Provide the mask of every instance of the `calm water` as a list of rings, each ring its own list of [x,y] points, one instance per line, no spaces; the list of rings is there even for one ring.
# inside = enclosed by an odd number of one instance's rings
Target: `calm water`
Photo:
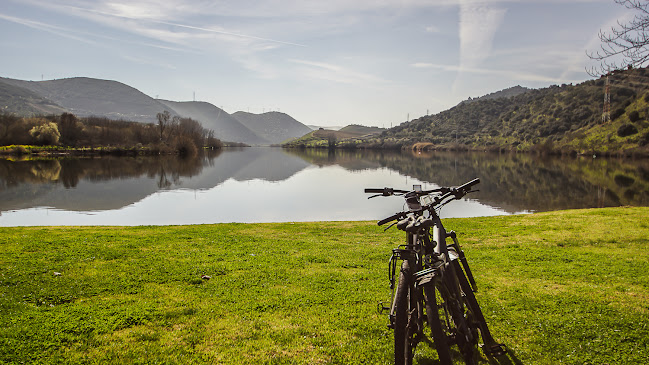
[[[342,220],[377,220],[402,209],[402,199],[396,197],[367,200],[363,188],[388,186],[405,189],[421,183],[426,188],[459,184],[476,177],[481,177],[480,191],[443,209],[442,217],[482,216],[575,208],[627,205],[649,205],[649,161],[637,161],[583,158],[539,158],[527,155],[472,153],[439,153],[420,155],[382,151],[287,151],[277,148],[230,149],[195,159],[140,157],[69,158],[16,161],[0,159],[0,226],[47,225],[147,225],[240,222],[325,221]]]

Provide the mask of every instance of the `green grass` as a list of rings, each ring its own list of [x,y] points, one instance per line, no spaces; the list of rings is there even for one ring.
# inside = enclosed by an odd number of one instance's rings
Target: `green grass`
[[[64,227],[0,228],[0,363],[51,363],[278,364],[390,364],[392,343],[386,315],[376,313],[377,301],[388,301],[387,261],[391,249],[402,242],[402,233],[394,229],[384,233],[373,222],[325,222],[285,224],[229,224],[161,227]],[[493,364],[636,364],[649,362],[649,227],[649,208],[611,208],[495,217],[445,220],[447,227],[457,231],[479,285],[478,297],[494,336],[510,348],[510,356]],[[434,353],[422,345],[417,354],[417,364],[438,364]]]

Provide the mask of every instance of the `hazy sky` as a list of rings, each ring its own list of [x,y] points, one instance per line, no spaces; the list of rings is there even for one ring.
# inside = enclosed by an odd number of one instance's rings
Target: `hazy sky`
[[[315,0],[229,0],[223,1],[175,0],[0,0],[0,76],[34,81],[81,76],[120,81],[151,96],[176,101],[198,100],[211,102],[231,113],[241,110],[257,113],[272,110],[288,113],[304,124],[341,125],[356,123],[389,127],[414,118],[448,109],[462,100],[517,85],[538,88],[555,84],[580,82],[590,78],[584,70],[590,63],[585,51],[599,48],[598,32],[629,16],[628,11],[611,0]]]

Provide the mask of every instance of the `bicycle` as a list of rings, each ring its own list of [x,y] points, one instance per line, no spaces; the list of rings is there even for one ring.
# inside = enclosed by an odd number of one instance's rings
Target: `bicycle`
[[[388,188],[367,188],[364,192],[377,194],[367,198],[396,195],[405,197],[407,209],[377,222],[379,226],[392,222],[385,230],[395,226],[406,233],[406,244],[392,250],[388,270],[392,299],[390,308],[379,302],[379,312],[389,311],[389,327],[394,330],[394,364],[412,365],[415,348],[422,341],[430,343],[430,338],[442,365],[453,364],[453,354],[458,352],[466,365],[477,364],[479,354],[477,349],[480,336],[484,344],[479,346],[488,357],[504,355],[507,347],[496,342],[490,332],[483,314],[474,294],[478,288],[454,231],[447,232],[440,219],[439,210],[445,205],[475,191],[471,188],[480,182],[477,178],[457,187],[443,187],[431,190],[422,190],[420,185],[415,185],[411,191]],[[398,280],[394,280],[398,260],[402,261]],[[430,336],[425,333],[425,323],[430,328]],[[447,245],[446,238],[451,238],[453,243]]]

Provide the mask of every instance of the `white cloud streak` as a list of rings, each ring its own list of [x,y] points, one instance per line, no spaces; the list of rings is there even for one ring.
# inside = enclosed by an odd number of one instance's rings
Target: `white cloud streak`
[[[386,81],[376,76],[365,73],[355,71],[341,66],[328,63],[296,59],[289,59],[290,62],[303,66],[299,71],[303,76],[330,81],[338,83],[350,84],[369,83],[384,83]]]
[[[292,46],[305,47],[303,44],[238,32],[215,26],[202,26],[190,25],[188,21],[184,23],[181,19],[218,17],[222,15],[214,12],[214,6],[184,1],[149,1],[145,0],[81,2],[75,1],[57,1],[45,2],[30,0],[24,0],[37,7],[73,16],[89,21],[105,25],[116,29],[129,31],[145,37],[152,37],[160,41],[171,41],[177,43],[174,39],[178,37],[178,33],[173,37],[160,37],[163,33],[158,29],[154,29],[156,24],[191,30],[204,33],[220,34],[228,37],[235,38],[275,43]],[[200,38],[200,35],[188,33],[183,41]],[[134,21],[138,26],[133,26]]]
[[[93,44],[97,44],[97,43],[89,39],[72,34],[73,32],[72,30],[57,26],[41,22],[28,19],[5,15],[0,13],[0,19],[2,19],[25,26],[35,29],[43,31],[63,37],[86,43]]]
[[[485,4],[476,4],[471,1],[462,1],[460,5],[460,25],[459,29],[460,47],[460,66],[468,68],[475,67],[484,61],[490,54],[495,34],[505,17],[506,9],[500,8],[495,8]]]
[[[417,63],[413,63],[411,66],[416,68],[429,69],[437,69],[449,72],[462,72],[472,74],[497,76],[512,80],[533,82],[556,83],[562,83],[567,81],[562,79],[539,74],[536,74],[523,71],[511,70],[499,70],[474,67],[469,67],[457,65],[445,65],[430,63],[421,62]]]

